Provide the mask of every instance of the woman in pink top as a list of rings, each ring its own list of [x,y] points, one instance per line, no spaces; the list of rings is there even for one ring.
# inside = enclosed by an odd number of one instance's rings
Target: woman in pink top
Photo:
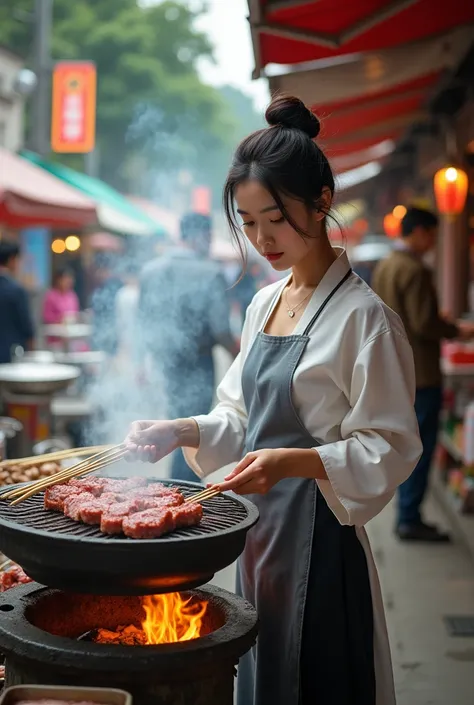
[[[43,322],[46,324],[60,324],[76,319],[79,311],[79,300],[73,288],[74,284],[74,275],[70,270],[62,269],[57,272],[53,279],[53,288],[47,291],[43,305]],[[48,345],[60,342],[57,338],[47,338]]]

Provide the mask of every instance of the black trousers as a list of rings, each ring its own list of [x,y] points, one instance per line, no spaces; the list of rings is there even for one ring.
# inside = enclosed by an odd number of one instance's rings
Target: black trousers
[[[300,705],[375,705],[375,688],[373,608],[367,563],[363,548],[358,539],[354,527],[341,525],[327,505],[323,496],[318,489],[316,516],[302,640]]]

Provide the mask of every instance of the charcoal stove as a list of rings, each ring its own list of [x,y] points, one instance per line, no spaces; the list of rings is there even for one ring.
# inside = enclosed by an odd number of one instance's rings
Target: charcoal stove
[[[132,693],[135,705],[232,705],[235,669],[240,657],[252,647],[257,637],[257,616],[253,607],[240,597],[211,585],[205,585],[217,571],[231,564],[243,550],[247,531],[258,521],[258,510],[247,500],[227,493],[203,502],[204,514],[200,525],[180,530],[153,540],[136,540],[101,534],[96,527],[77,523],[61,514],[44,510],[42,494],[14,506],[0,498],[0,550],[20,564],[35,581],[0,594],[0,651],[6,658],[6,685],[40,684],[118,687]],[[182,596],[208,603],[198,638],[150,646],[124,646],[89,642],[80,637],[101,628],[115,631],[119,625],[141,626],[144,613],[143,596],[178,591]],[[168,485],[178,487],[187,497],[203,488],[194,483],[168,481]]]
[[[124,646],[97,644],[78,640],[79,636],[99,626],[114,630],[119,622],[138,624],[141,618],[141,602],[138,596],[113,597],[67,593],[31,583],[0,594],[0,650],[6,657],[6,686],[28,684],[70,685],[120,688],[133,694],[134,705],[232,705],[235,667],[240,657],[254,645],[257,633],[257,619],[254,609],[240,597],[213,586],[191,591],[188,595],[208,601],[208,608],[200,637],[193,640],[155,646]]]
[[[62,514],[44,510],[42,493],[14,506],[0,497],[0,548],[4,554],[19,564],[31,578],[44,585],[74,592],[123,595],[130,594],[142,595],[184,590],[199,586],[212,580],[214,574],[234,562],[244,549],[247,531],[258,521],[258,510],[249,500],[226,493],[202,502],[204,513],[201,523],[152,540],[134,540],[121,535],[104,535],[97,527],[75,522]],[[176,487],[187,496],[202,490],[202,486],[195,483],[158,480],[169,486]]]

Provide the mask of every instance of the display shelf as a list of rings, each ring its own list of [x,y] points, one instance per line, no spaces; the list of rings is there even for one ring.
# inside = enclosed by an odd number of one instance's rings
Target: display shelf
[[[454,461],[462,463],[463,461],[463,454],[461,449],[457,446],[452,438],[443,430],[439,435],[439,442],[452,458]]]
[[[460,502],[458,499],[444,482],[439,468],[434,468],[431,480],[431,489],[436,500],[440,505],[448,518],[456,536],[463,544],[470,553],[472,560],[474,560],[474,514],[463,514],[460,510]]]

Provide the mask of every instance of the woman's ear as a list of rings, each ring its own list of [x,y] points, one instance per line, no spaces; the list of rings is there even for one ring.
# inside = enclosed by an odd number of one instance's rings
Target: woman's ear
[[[316,213],[316,220],[320,221],[324,219],[328,214],[330,210],[332,202],[332,193],[328,186],[324,186],[320,197],[318,203],[318,207]]]

